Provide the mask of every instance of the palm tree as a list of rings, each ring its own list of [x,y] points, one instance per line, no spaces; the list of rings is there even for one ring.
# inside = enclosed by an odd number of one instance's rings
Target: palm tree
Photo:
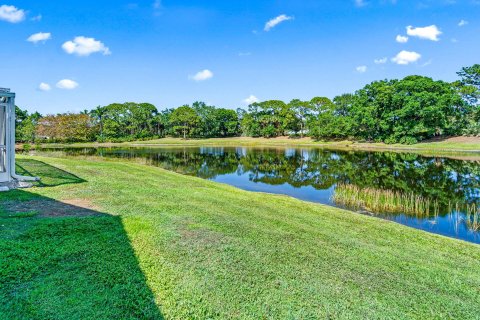
[[[103,142],[103,121],[106,111],[104,107],[98,106],[90,112],[90,116],[97,120],[100,126],[100,138]]]

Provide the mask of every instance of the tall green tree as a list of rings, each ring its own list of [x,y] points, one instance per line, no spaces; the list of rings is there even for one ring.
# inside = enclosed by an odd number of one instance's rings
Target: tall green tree
[[[462,132],[468,135],[480,135],[480,64],[476,64],[469,67],[464,67],[461,71],[457,73],[461,79],[454,84],[458,91],[471,107],[471,111],[466,118],[467,119]]]
[[[102,141],[104,140],[103,131],[104,123],[104,117],[106,113],[105,107],[97,106],[95,109],[91,110],[89,114],[99,125],[99,140]]]
[[[328,139],[341,137],[344,135],[343,128],[341,124],[344,117],[336,113],[336,106],[329,98],[323,97],[314,97],[309,103],[312,112],[308,122],[309,132],[310,136],[316,139]]]
[[[239,135],[239,129],[240,127],[237,113],[233,110],[220,108],[221,109],[215,109],[214,114],[213,120],[214,128],[213,132],[214,136],[221,137],[230,137]]]
[[[253,116],[254,120],[258,122],[258,126],[256,126],[261,136],[269,138],[283,135],[288,129],[288,124],[292,119],[293,113],[289,112],[288,107],[283,101],[277,100],[269,100],[262,102],[253,104],[249,107],[249,111],[254,112]]]
[[[311,104],[307,101],[303,101],[298,99],[292,99],[288,105],[294,114],[296,119],[296,127],[300,133],[300,137],[303,138],[307,130],[307,124],[310,119],[313,115],[314,111]]]
[[[249,106],[247,111],[240,109],[237,113],[241,115],[241,129],[243,134],[247,136],[256,137],[261,137],[260,115],[261,116],[259,105],[258,103],[254,103]]]
[[[441,81],[435,81],[428,77],[416,76],[408,76],[401,80],[393,80],[375,81],[356,92],[350,112],[350,116],[355,126],[354,130],[357,137],[373,141],[384,141],[390,143],[398,142],[403,143],[412,143],[437,136],[453,134],[458,133],[459,124],[464,120],[464,116],[468,111],[465,103],[451,84]]]
[[[171,109],[166,109],[159,112],[155,117],[156,130],[156,134],[160,137],[164,137],[166,136],[174,133],[170,124],[171,113],[172,114],[174,110],[173,108],[169,108]]]
[[[29,112],[21,109],[17,106],[15,106],[16,117],[15,132],[16,142],[27,142],[34,143],[37,135],[35,134],[39,119],[42,117],[40,113],[36,112],[29,114]]]
[[[463,69],[457,73],[461,78],[462,83],[474,86],[480,89],[480,64],[474,64],[473,66],[461,68]]]
[[[215,132],[216,125],[215,122],[215,107],[207,105],[206,103],[197,101],[192,104],[192,108],[198,116],[200,120],[200,122],[197,127],[195,132],[196,136],[205,138],[210,137],[216,136],[217,132]]]
[[[187,105],[185,105],[178,108],[173,111],[170,117],[170,122],[173,126],[174,132],[179,132],[183,135],[183,139],[187,139],[187,136],[191,136],[195,128],[197,128],[201,121],[200,117],[197,114],[194,109]]]
[[[153,105],[149,103],[127,103],[128,117],[127,121],[128,121],[131,134],[134,138],[147,138],[153,136],[155,131],[155,122],[154,124],[155,117],[158,113],[157,108]]]

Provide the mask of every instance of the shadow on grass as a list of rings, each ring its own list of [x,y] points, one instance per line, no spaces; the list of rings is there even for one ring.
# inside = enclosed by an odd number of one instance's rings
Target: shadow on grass
[[[108,215],[97,210],[87,203],[65,203],[21,190],[14,190],[0,195],[0,319],[163,319],[161,312],[155,303],[153,294],[140,267],[120,217]],[[24,172],[44,178],[43,173],[49,174],[50,181],[47,186],[86,182],[79,177],[39,161],[31,160],[22,160],[20,165]]]
[[[30,176],[32,177],[37,176],[41,178],[41,180],[38,184],[38,186],[45,187],[51,187],[63,185],[68,184],[74,184],[86,182],[85,180],[73,174],[61,169],[47,164],[41,161],[32,159],[20,159],[16,161],[16,173],[23,176]]]

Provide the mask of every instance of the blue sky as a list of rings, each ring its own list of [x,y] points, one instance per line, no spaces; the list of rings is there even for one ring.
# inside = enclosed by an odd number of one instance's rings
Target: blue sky
[[[37,110],[45,114],[89,109],[114,102],[151,102],[160,109],[177,106],[199,100],[227,108],[245,107],[247,98],[254,100],[280,99],[288,101],[294,98],[309,99],[315,96],[331,97],[346,92],[352,92],[373,80],[403,77],[410,74],[426,75],[438,79],[453,81],[460,67],[480,63],[480,0],[424,0],[420,1],[394,0],[350,0],[338,1],[292,0],[260,1],[256,0],[228,1],[173,0],[59,1],[16,1],[0,2],[0,27],[3,43],[0,58],[3,75],[0,86],[12,88],[17,94],[17,105],[30,111]]]

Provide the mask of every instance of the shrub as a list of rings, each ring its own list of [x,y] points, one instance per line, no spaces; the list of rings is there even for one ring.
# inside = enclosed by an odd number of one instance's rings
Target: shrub
[[[403,137],[398,141],[402,144],[412,145],[417,143],[419,141],[415,138],[410,136],[405,136],[407,137]]]

